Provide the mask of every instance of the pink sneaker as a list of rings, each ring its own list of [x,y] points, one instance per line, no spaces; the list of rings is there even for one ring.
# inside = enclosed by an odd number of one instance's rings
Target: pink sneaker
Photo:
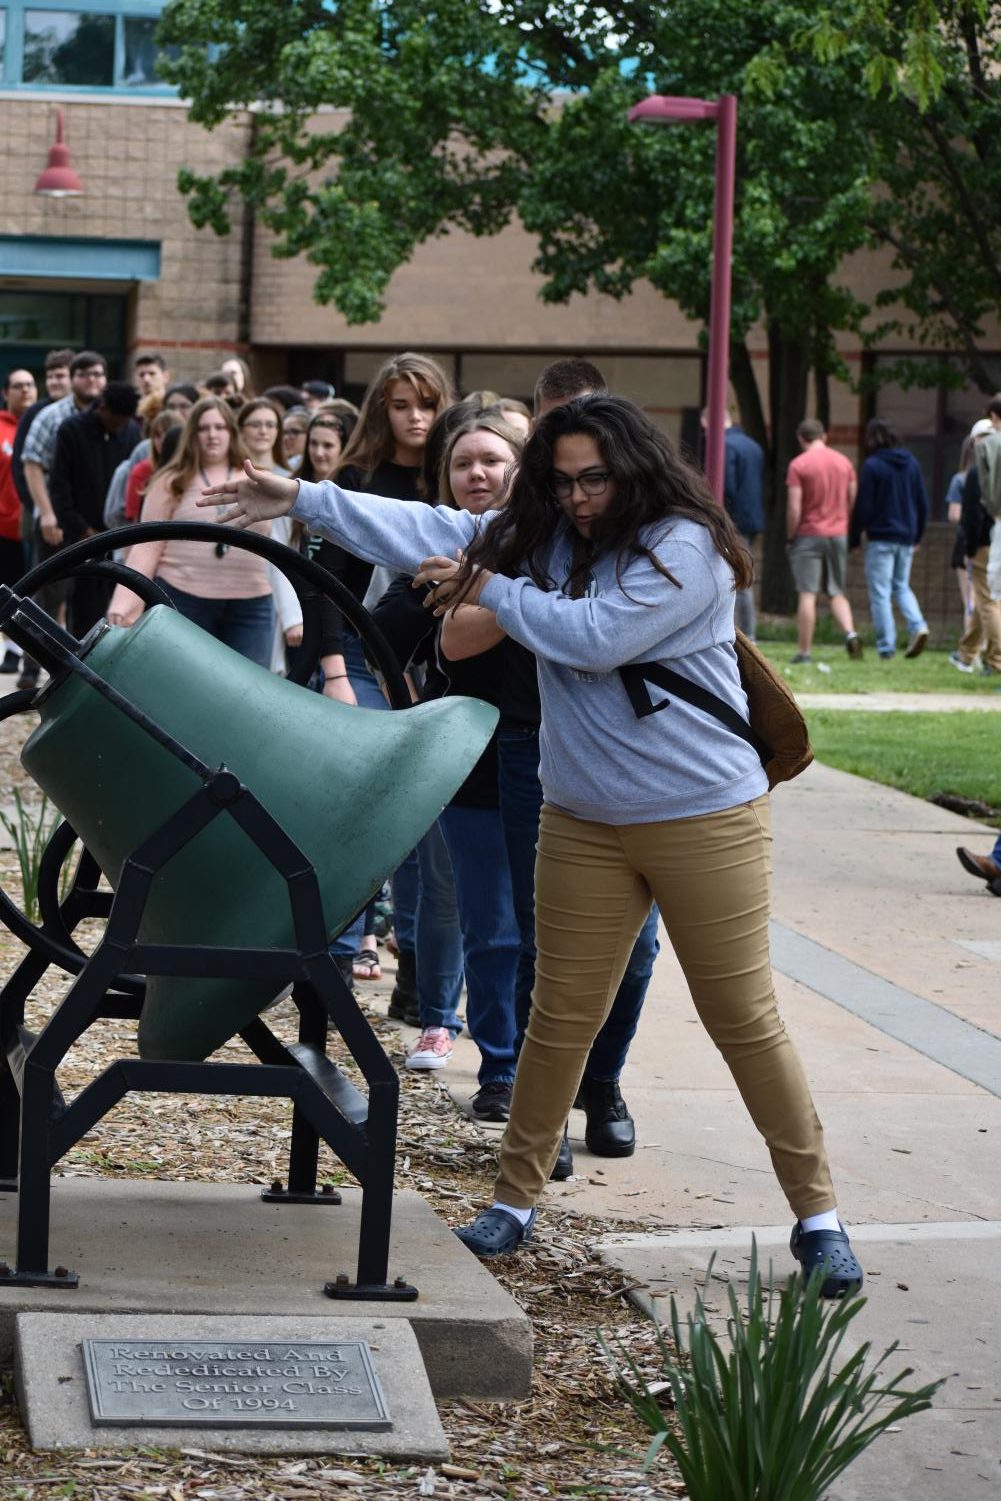
[[[451,1035],[447,1028],[432,1028],[423,1029],[415,1046],[406,1058],[406,1067],[415,1070],[429,1070],[441,1068],[445,1066],[453,1050]]]

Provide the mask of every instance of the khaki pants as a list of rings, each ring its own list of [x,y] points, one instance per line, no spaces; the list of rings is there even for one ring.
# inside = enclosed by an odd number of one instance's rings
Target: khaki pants
[[[981,547],[970,561],[970,568],[974,605],[969,623],[958,644],[957,653],[962,660],[969,664],[980,650],[984,665],[1001,672],[1001,601],[992,599],[987,582],[987,567],[990,548]]]
[[[551,1171],[591,1042],[606,1017],[652,899],[657,902],[701,1020],[726,1061],[749,1112],[767,1144],[779,1182],[797,1218],[836,1207],[820,1126],[797,1053],[777,1012],[769,962],[770,812],[767,795],[752,803],[686,820],[616,826],[579,820],[544,806],[541,818],[536,879],[537,969],[530,1020],[518,1064],[509,1124],[502,1145],[496,1199],[522,1209],[535,1205]]]

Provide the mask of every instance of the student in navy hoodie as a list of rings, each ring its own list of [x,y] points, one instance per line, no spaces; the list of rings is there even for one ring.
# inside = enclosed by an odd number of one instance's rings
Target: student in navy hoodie
[[[896,652],[896,629],[892,606],[897,605],[907,630],[908,642],[904,655],[910,659],[920,655],[928,641],[928,625],[909,583],[913,554],[924,533],[928,512],[927,495],[920,467],[913,455],[902,446],[896,430],[883,419],[875,418],[868,423],[865,436],[868,455],[861,470],[858,494],[851,521],[849,544],[853,549],[866,536],[865,569],[871,613],[879,658],[890,659]]]

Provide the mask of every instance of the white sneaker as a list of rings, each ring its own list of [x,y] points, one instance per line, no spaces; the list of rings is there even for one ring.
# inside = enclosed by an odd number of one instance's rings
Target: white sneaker
[[[415,1046],[405,1059],[406,1067],[415,1070],[429,1070],[441,1068],[445,1066],[453,1050],[451,1035],[447,1028],[432,1028],[423,1029]]]

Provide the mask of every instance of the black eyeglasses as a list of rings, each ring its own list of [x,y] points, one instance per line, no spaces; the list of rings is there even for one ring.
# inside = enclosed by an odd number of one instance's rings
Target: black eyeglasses
[[[601,496],[605,491],[610,477],[609,472],[594,470],[573,477],[554,473],[551,482],[554,495],[560,499],[569,499],[572,495],[577,485],[584,495],[590,498]]]

